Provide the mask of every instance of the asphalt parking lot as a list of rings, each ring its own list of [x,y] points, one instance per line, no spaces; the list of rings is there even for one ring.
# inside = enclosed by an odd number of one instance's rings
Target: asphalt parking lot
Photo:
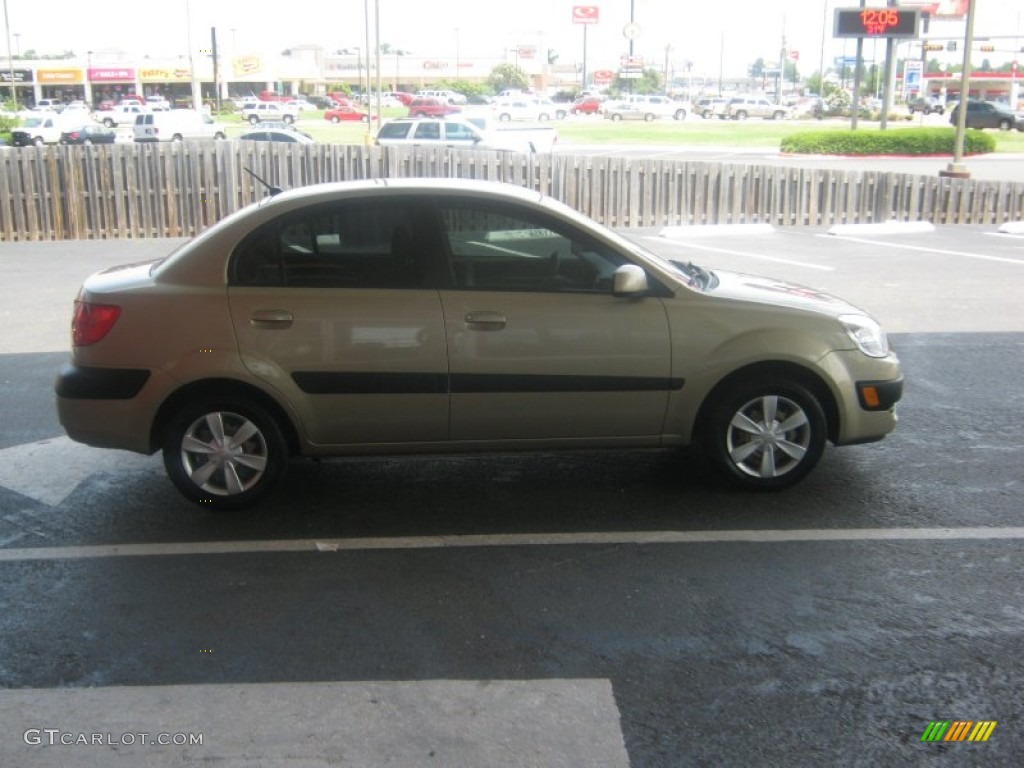
[[[181,499],[164,476],[160,459],[85,448],[63,438],[52,406],[52,380],[66,353],[71,302],[80,279],[101,267],[163,255],[173,241],[0,244],[4,333],[0,341],[0,377],[6,412],[0,435],[0,762],[11,766],[224,765],[493,766],[860,765],[1017,765],[1022,751],[1024,614],[1020,600],[1024,381],[1024,237],[973,226],[914,233],[828,234],[819,230],[700,230],[667,240],[651,229],[628,235],[712,268],[768,274],[842,295],[881,319],[903,361],[907,383],[898,430],[882,443],[830,450],[814,475],[790,491],[766,495],[736,494],[709,480],[698,456],[673,452],[581,453],[358,460],[298,464],[268,503],[244,515],[211,515]],[[921,741],[934,721],[996,723],[985,742]]]

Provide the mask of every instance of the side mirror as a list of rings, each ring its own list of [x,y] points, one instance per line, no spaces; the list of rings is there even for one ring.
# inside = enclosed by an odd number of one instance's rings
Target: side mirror
[[[637,265],[627,264],[618,268],[613,275],[613,296],[622,297],[641,296],[648,291],[648,283],[645,271]]]

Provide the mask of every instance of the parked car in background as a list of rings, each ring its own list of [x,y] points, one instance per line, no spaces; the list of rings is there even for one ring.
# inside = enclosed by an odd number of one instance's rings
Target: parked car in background
[[[298,116],[298,112],[287,107],[285,103],[274,101],[253,101],[242,105],[241,112],[243,120],[253,125],[265,120],[278,120],[286,122],[294,122]]]
[[[300,114],[304,111],[311,111],[315,109],[315,105],[304,99],[291,99],[283,103],[286,109]]]
[[[151,95],[146,98],[146,106],[153,111],[169,111],[172,107],[172,106],[168,99],[159,95]]]
[[[338,123],[344,121],[360,121],[368,123],[370,118],[368,113],[351,106],[337,106],[324,112],[324,119],[334,123]]]
[[[294,123],[287,123],[283,121],[266,120],[259,123],[258,127],[263,130],[272,131],[283,131],[297,133],[312,139],[310,134],[302,131],[296,127]]]
[[[65,144],[89,145],[96,144],[113,144],[116,139],[116,131],[104,125],[96,123],[90,123],[74,127],[67,127],[62,130],[58,143]]]
[[[1024,117],[1015,113],[1006,105],[997,102],[969,100],[967,104],[967,111],[965,119],[965,127],[977,129],[997,129],[1007,131],[1013,129],[1024,132]],[[960,105],[959,103],[951,109],[950,122],[954,126],[958,124]]]
[[[51,110],[58,113],[64,110],[65,104],[62,100],[56,99],[43,98],[38,100],[35,105],[35,107],[41,110]]]
[[[466,103],[467,99],[463,94],[447,89],[428,89],[424,90],[420,90],[415,94],[417,98],[435,98],[450,104],[455,104],[460,105]]]
[[[461,107],[436,98],[416,98],[411,101],[408,106],[408,117],[438,117],[461,112]]]
[[[226,128],[210,116],[190,109],[176,109],[167,111],[150,112],[137,115],[133,130],[134,142],[162,142],[192,140],[223,140],[226,135]]]
[[[693,109],[694,114],[700,115],[704,119],[709,119],[723,115],[729,100],[723,97],[704,97],[695,102]]]
[[[137,115],[151,112],[152,110],[147,106],[143,106],[132,102],[119,104],[109,109],[97,112],[95,116],[102,124],[110,128],[123,124],[134,124]]]
[[[730,99],[721,117],[736,120],[744,120],[750,117],[760,117],[765,119],[780,120],[788,117],[788,109],[783,105],[773,103],[765,97],[751,96],[743,96]]]
[[[666,96],[654,94],[637,94],[625,97],[623,101],[640,105],[660,117],[670,117],[676,120],[684,120],[687,115],[686,105],[681,102],[675,101]]]
[[[521,98],[505,99],[494,103],[490,106],[499,120],[505,122],[513,120],[545,121],[553,119],[563,119],[567,113],[566,108],[562,105],[557,105],[549,99],[533,97],[519,97]]]
[[[641,102],[615,101],[602,104],[601,111],[605,118],[615,121],[628,120],[641,120],[649,122],[653,121],[659,117],[659,113],[646,104]]]
[[[697,267],[672,249],[660,254],[605,228],[566,205],[517,185],[454,179],[387,178],[306,186],[273,195],[224,218],[159,261],[105,270],[86,279],[74,299],[71,358],[55,382],[57,417],[71,439],[93,446],[161,454],[168,476],[183,496],[207,509],[245,507],[263,498],[281,479],[292,457],[373,454],[471,453],[480,451],[699,447],[723,479],[746,490],[777,490],[797,484],[816,467],[829,441],[839,446],[877,441],[895,429],[903,382],[900,365],[877,321],[843,300],[777,280]]]
[[[261,123],[259,126],[238,136],[237,139],[243,141],[271,142],[295,144],[315,144],[316,142],[309,135],[295,131],[286,130],[268,129]]]
[[[397,91],[395,92],[391,92],[391,96],[404,106],[408,106],[415,97],[414,95],[406,92]]]
[[[599,111],[604,99],[596,96],[585,96],[577,99],[570,105],[569,110],[573,115],[586,114],[595,114]]]
[[[550,152],[557,140],[557,133],[553,128],[541,127],[531,127],[506,129],[503,123],[500,129],[491,123],[488,116],[471,114],[467,115],[452,115],[441,118],[401,118],[389,121],[380,127],[375,142],[382,146],[396,145],[413,146],[444,146],[458,148],[511,151],[526,153]]]
[[[58,113],[48,110],[44,110],[37,115],[26,118],[21,123],[11,131],[11,141],[13,146],[28,146],[32,145],[41,146],[45,144],[55,144],[59,143],[62,131],[62,125]]]
[[[314,109],[328,109],[332,108],[336,105],[333,99],[331,99],[325,96],[309,96],[305,99],[311,104]]]
[[[936,97],[920,96],[907,101],[907,108],[910,114],[921,113],[925,115],[935,113],[942,115],[945,109],[944,103]]]

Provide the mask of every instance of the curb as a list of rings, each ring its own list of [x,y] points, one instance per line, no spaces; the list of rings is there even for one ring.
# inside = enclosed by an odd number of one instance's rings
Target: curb
[[[889,235],[896,234],[930,233],[935,231],[935,226],[929,222],[911,222],[889,221],[890,222],[866,224],[836,225],[827,230],[827,234],[834,235],[856,235],[879,234]]]

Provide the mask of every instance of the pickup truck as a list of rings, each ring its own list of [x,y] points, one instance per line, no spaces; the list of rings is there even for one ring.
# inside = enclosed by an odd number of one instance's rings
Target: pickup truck
[[[459,117],[450,116],[441,118],[399,118],[390,121],[381,126],[376,138],[376,144],[382,146],[442,146],[529,153],[551,152],[558,135],[553,129],[542,128],[498,129],[482,128],[470,120]]]
[[[99,111],[95,113],[96,119],[101,122],[107,127],[112,128],[122,124],[134,124],[137,115],[149,113],[151,110],[147,107],[138,104],[130,103],[121,103],[110,109]]]

